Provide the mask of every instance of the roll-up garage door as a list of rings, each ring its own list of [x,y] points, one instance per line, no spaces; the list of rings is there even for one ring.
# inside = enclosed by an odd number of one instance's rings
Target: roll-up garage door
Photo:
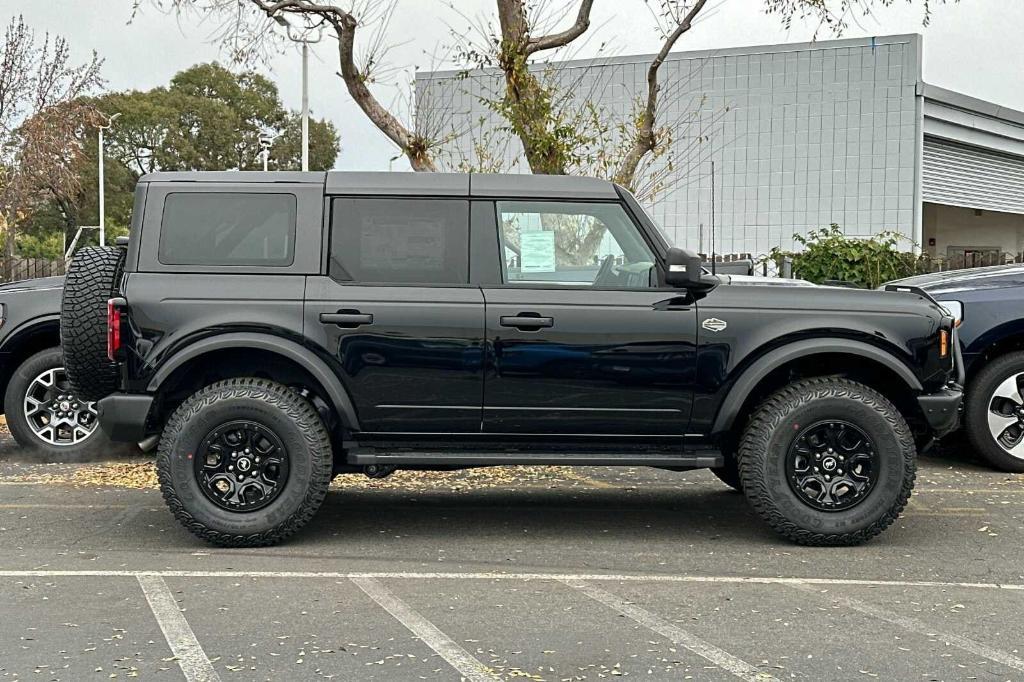
[[[924,142],[922,191],[924,202],[987,210],[1017,213],[1024,213],[1024,158],[1001,154],[976,147],[958,144],[935,138],[925,137]]]

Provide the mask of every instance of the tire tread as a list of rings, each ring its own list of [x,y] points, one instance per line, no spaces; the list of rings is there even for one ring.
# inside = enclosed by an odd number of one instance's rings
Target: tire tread
[[[291,536],[310,521],[323,503],[332,477],[332,463],[331,440],[326,428],[313,406],[299,394],[278,383],[266,379],[248,378],[237,378],[219,381],[200,390],[179,406],[171,416],[161,436],[157,456],[157,476],[164,500],[177,520],[192,534],[212,544],[225,547],[261,547],[276,544]],[[170,459],[173,444],[184,427],[205,408],[219,401],[237,398],[247,398],[261,401],[284,412],[301,430],[311,453],[311,483],[306,491],[302,504],[281,523],[265,531],[249,534],[230,534],[211,528],[197,520],[184,506],[176,489],[171,473]]]
[[[109,395],[116,390],[119,380],[119,366],[108,359],[106,346],[107,326],[106,308],[108,299],[115,294],[125,257],[124,248],[91,246],[78,250],[68,270],[62,296],[60,332],[66,373],[73,392],[84,400],[97,401]]]
[[[796,382],[778,391],[763,402],[754,413],[742,436],[739,449],[739,466],[743,490],[755,511],[778,533],[787,539],[798,544],[812,546],[850,546],[860,544],[878,535],[895,521],[906,506],[914,487],[916,472],[916,447],[911,430],[898,410],[881,394],[869,387],[851,380],[831,378],[813,378]],[[882,515],[868,526],[853,532],[835,534],[818,532],[803,528],[784,516],[772,501],[758,454],[768,452],[770,437],[781,425],[793,408],[821,399],[845,397],[867,405],[885,419],[896,434],[903,460],[904,475],[899,493]]]

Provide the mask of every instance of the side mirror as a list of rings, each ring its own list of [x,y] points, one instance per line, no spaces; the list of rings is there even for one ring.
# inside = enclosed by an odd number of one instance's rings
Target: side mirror
[[[666,257],[667,270],[665,277],[666,284],[673,287],[690,288],[703,288],[702,279],[703,275],[702,260],[698,254],[690,250],[673,247],[668,250]]]

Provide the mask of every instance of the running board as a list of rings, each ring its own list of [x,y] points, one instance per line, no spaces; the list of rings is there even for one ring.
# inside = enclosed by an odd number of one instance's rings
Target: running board
[[[680,454],[616,453],[590,453],[554,452],[550,453],[530,452],[404,452],[383,453],[362,450],[351,450],[347,455],[347,463],[353,465],[428,466],[432,465],[447,466],[541,465],[592,466],[634,466],[716,468],[724,465],[724,459],[720,452],[713,450],[688,451]]]

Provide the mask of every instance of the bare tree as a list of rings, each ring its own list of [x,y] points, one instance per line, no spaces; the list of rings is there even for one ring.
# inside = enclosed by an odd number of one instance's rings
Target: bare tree
[[[394,0],[353,0],[344,7],[336,3],[302,0],[151,0],[159,7],[166,7],[176,12],[192,12],[219,17],[222,21],[218,38],[233,54],[234,58],[244,61],[259,57],[280,35],[274,31],[276,24],[291,20],[304,29],[325,28],[333,34],[338,46],[339,73],[349,94],[371,122],[395,144],[408,159],[415,171],[436,171],[432,153],[433,141],[405,124],[375,96],[369,87],[374,82],[388,48],[384,35],[395,6]],[[356,38],[360,28],[369,31],[364,53],[357,57]],[[136,0],[136,10],[144,0]]]
[[[659,121],[659,103],[666,95],[658,73],[678,42],[708,10],[707,0],[644,0],[654,11],[663,45],[648,67],[646,91],[627,120],[610,121],[597,103],[585,104],[546,75],[545,61],[592,34],[593,0],[496,0],[497,28],[487,23],[477,28],[484,38],[481,45],[467,39],[455,52],[470,67],[496,67],[502,75],[502,91],[484,102],[506,122],[508,130],[519,140],[532,173],[563,174],[589,168],[601,168],[601,174],[632,188],[657,188],[665,177],[650,162],[680,143],[678,121]],[[436,131],[406,124],[370,90],[388,47],[386,36],[388,20],[396,10],[396,0],[349,0],[344,4],[323,0],[134,0],[137,8],[143,1],[178,12],[196,12],[221,18],[219,40],[237,59],[249,59],[282,39],[274,24],[291,20],[307,28],[327,28],[338,41],[339,73],[349,94],[374,125],[399,147],[415,170],[436,171],[440,143],[467,132],[463,130]],[[795,19],[816,20],[833,33],[841,32],[851,17],[893,4],[897,0],[760,0],[759,9],[779,16],[785,26]],[[707,137],[706,121],[698,120],[696,132],[685,136],[689,152],[701,155],[699,142]],[[501,163],[484,143],[476,139],[473,148],[484,153],[482,167],[494,169]],[[933,5],[947,0],[916,0],[924,5],[926,23]],[[357,56],[357,32],[363,36],[364,54]],[[457,167],[475,166],[460,162]]]
[[[19,15],[8,24],[0,51],[0,214],[5,226],[4,272],[6,279],[10,276],[18,225],[39,202],[41,196],[48,194],[60,200],[67,200],[78,193],[77,163],[81,158],[80,135],[82,127],[91,124],[95,111],[77,100],[101,85],[100,71],[101,61],[94,52],[90,61],[77,65],[71,61],[69,45],[64,38],[45,34],[41,41]]]
[[[636,119],[635,130],[626,152],[614,176],[615,181],[630,188],[634,187],[638,167],[642,159],[648,154],[655,152],[659,143],[659,134],[656,128],[656,120],[658,109],[658,95],[661,88],[658,81],[658,71],[677,41],[692,28],[694,20],[706,6],[707,0],[697,0],[691,4],[687,2],[675,2],[671,0],[660,0],[660,17],[668,19],[672,28],[662,32],[663,42],[659,51],[653,59],[647,70],[647,92],[644,104]]]

